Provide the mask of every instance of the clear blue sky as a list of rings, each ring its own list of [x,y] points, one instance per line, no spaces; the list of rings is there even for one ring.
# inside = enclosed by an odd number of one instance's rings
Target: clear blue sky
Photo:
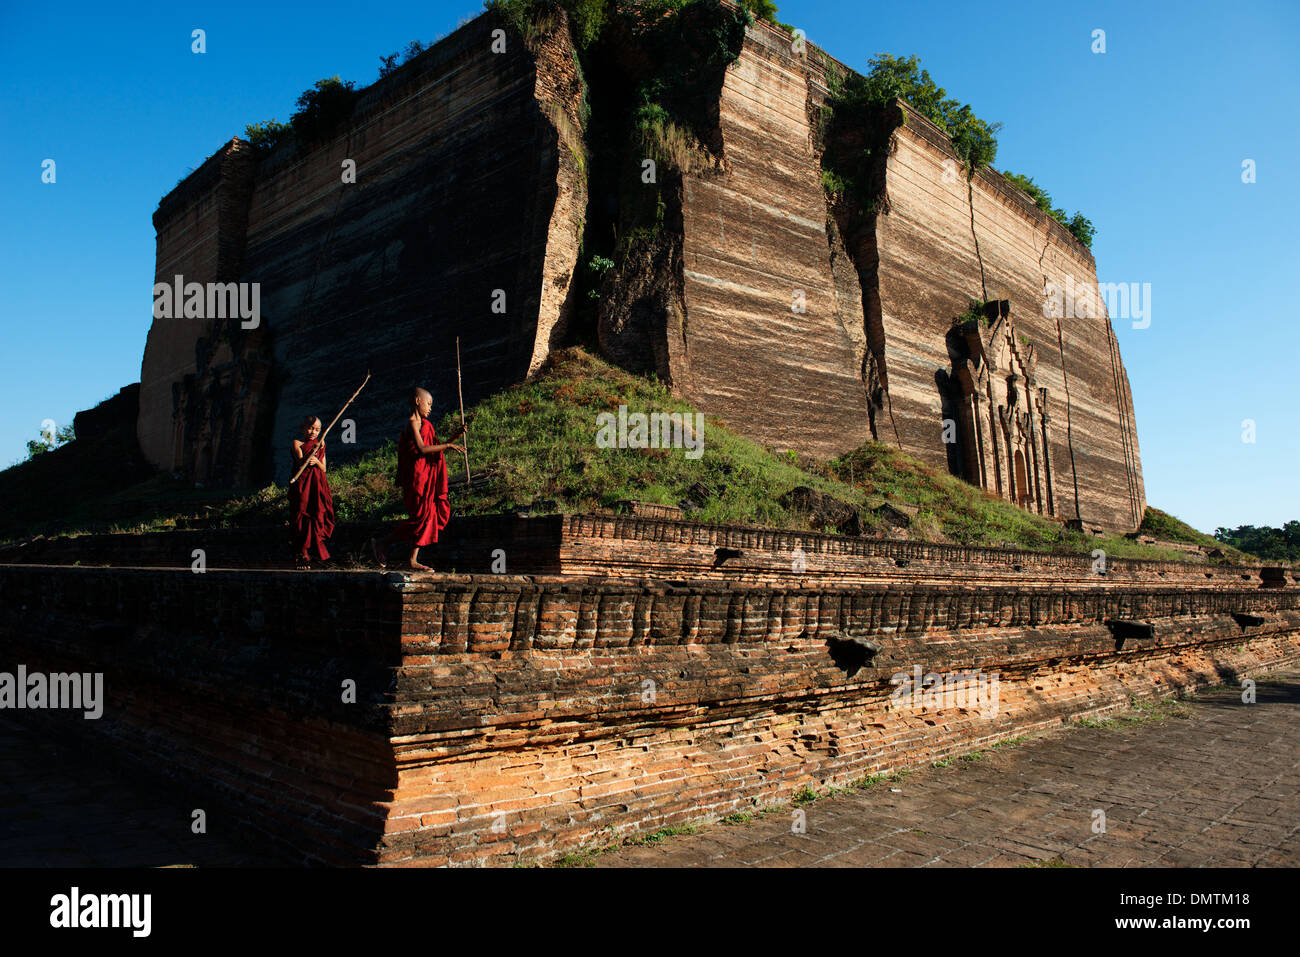
[[[1152,283],[1152,323],[1143,331],[1115,323],[1134,394],[1148,500],[1205,530],[1246,523],[1276,525],[1300,516],[1295,285],[1300,261],[1300,126],[1300,6],[1289,0],[1170,2],[798,2],[787,0],[780,15],[845,63],[861,70],[875,53],[918,54],[937,81],[987,119],[1004,123],[996,166],[1034,176],[1068,212],[1081,209],[1098,227],[1094,246],[1100,280]],[[290,116],[296,96],[320,77],[338,74],[363,86],[376,77],[380,57],[416,38],[430,42],[482,8],[472,0],[381,3],[207,3],[184,5],[6,3],[0,11],[0,223],[0,465],[20,459],[46,417],[60,424],[137,379],[153,301],[154,236],[151,216],[161,195],[249,122]],[[207,30],[207,53],[191,54],[191,30]],[[45,158],[57,162],[57,183],[40,182]],[[1106,30],[1106,53],[1091,53],[1093,29]],[[1257,183],[1241,182],[1242,161],[1256,161]],[[1242,442],[1242,420],[1255,420],[1257,441]]]

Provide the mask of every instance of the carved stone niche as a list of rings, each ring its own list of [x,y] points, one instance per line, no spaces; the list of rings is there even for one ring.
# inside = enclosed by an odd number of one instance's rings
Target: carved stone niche
[[[952,380],[957,384],[958,434],[965,480],[1038,514],[1056,515],[1047,389],[1036,385],[1034,346],[1017,334],[1009,300],[986,302],[982,317],[954,325],[948,336],[949,353],[953,359]]]

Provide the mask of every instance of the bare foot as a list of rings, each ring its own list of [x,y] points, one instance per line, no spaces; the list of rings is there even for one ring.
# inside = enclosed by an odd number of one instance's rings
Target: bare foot
[[[386,566],[386,554],[384,550],[373,537],[370,541],[370,546],[375,560],[381,568]]]
[[[422,564],[417,561],[412,560],[409,564],[409,566],[412,570],[421,571],[432,571],[431,568]]]

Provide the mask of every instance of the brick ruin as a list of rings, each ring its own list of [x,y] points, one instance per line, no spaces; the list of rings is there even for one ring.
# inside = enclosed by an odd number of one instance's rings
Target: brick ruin
[[[282,571],[239,567],[268,529],[106,536],[10,547],[0,554],[0,670],[104,672],[104,715],[95,722],[69,712],[13,712],[56,741],[83,741],[142,776],[184,787],[222,833],[239,833],[289,862],[347,865],[502,865],[551,861],[574,849],[789,801],[799,788],[841,786],[868,774],[916,766],[1198,686],[1235,682],[1300,659],[1300,572],[1290,569],[1115,560],[1100,574],[1087,557],[874,540],[605,516],[486,519],[462,526],[453,545],[462,574]],[[965,698],[905,701],[898,675],[997,676],[997,705]],[[492,552],[506,542],[511,566],[504,575],[487,572]],[[192,547],[205,547],[211,566],[198,576],[190,568]]]
[[[142,362],[137,437],[148,460],[206,483],[242,485],[287,478],[282,448],[305,413],[318,413],[369,367],[376,379],[352,410],[360,450],[388,440],[411,382],[425,383],[442,409],[455,404],[453,338],[460,336],[468,403],[525,378],[574,333],[583,243],[590,251],[606,233],[635,234],[626,210],[649,199],[658,232],[652,242],[631,244],[603,285],[593,334],[607,357],[636,371],[652,371],[707,414],[770,446],[823,457],[882,440],[1036,512],[1129,532],[1141,523],[1145,502],[1131,392],[1088,249],[994,171],[951,175],[956,159],[945,135],[901,103],[875,171],[880,203],[855,218],[822,187],[819,117],[829,95],[827,69],[847,69],[813,46],[796,53],[786,33],[760,20],[745,29],[734,64],[703,78],[693,104],[698,158],[641,189],[639,145],[625,142],[620,165],[587,150],[609,132],[590,128],[583,98],[605,96],[605,115],[625,101],[640,54],[629,44],[623,63],[584,78],[563,17],[527,41],[490,11],[364,90],[347,125],[310,149],[281,148],[263,158],[233,139],[161,201],[157,213],[156,281],[260,282],[263,321],[247,330],[236,320],[154,319]],[[1044,296],[1069,282],[1089,319],[1050,318]],[[969,331],[953,328],[971,300],[990,301],[989,325]],[[510,34],[505,52],[491,52],[494,29]],[[341,164],[356,161],[356,183],[341,183]],[[957,425],[956,442],[944,442],[945,421]]]
[[[189,789],[212,821],[298,863],[392,865],[539,863],[630,835],[788,801],[798,788],[838,786],[1200,686],[1235,681],[1300,659],[1300,572],[1278,567],[1092,557],[715,525],[633,515],[458,516],[429,556],[436,573],[278,570],[282,528],[180,529],[164,533],[40,539],[0,547],[0,670],[103,671],[107,698],[100,721],[53,711],[20,714],[55,739],[85,743],[137,773]],[[655,58],[618,35],[585,76],[562,15],[525,39],[490,11],[365,89],[348,123],[306,150],[287,146],[264,155],[232,139],[160,202],[156,281],[260,283],[262,321],[155,319],[138,386],[77,421],[92,435],[133,417],[141,450],[153,465],[226,487],[287,478],[281,450],[299,420],[372,371],[375,380],[352,409],[359,450],[389,440],[412,381],[426,384],[442,408],[455,401],[451,340],[460,336],[468,403],[527,378],[559,346],[579,339],[631,371],[652,372],[709,415],[770,446],[824,457],[882,440],[1040,514],[1131,531],[1146,507],[1130,390],[1104,303],[1093,297],[1082,319],[1055,318],[1043,305],[1048,288],[1097,289],[1089,250],[993,171],[949,176],[956,159],[945,135],[903,104],[876,128],[820,127],[836,61],[760,21],[735,36],[736,62],[695,78],[690,156],[644,186],[639,145],[598,117],[622,116]],[[827,137],[878,138],[870,210],[825,191],[820,174]],[[920,673],[998,676],[999,706],[897,703],[898,677]],[[377,524],[340,524],[332,548],[357,555]],[[593,285],[583,256],[617,248],[617,265]],[[508,31],[506,52],[490,52],[494,29]],[[347,159],[356,162],[356,183],[340,182]]]

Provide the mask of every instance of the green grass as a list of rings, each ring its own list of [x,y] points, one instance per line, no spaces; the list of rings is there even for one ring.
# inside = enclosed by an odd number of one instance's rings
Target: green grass
[[[1139,701],[1130,696],[1130,710],[1109,718],[1102,719],[1082,718],[1075,719],[1075,724],[1081,727],[1113,730],[1160,721],[1170,718],[1188,719],[1192,712],[1179,700],[1157,699]]]
[[[1062,868],[1075,867],[1078,865],[1072,865],[1065,862],[1062,857],[1058,856],[1053,858],[1025,863],[1017,866],[1024,868]]]
[[[1166,541],[1183,542],[1213,548],[1227,549],[1231,547],[1217,541],[1211,536],[1201,532],[1172,516],[1158,509],[1148,506],[1145,512],[1139,531],[1149,534]]]
[[[672,837],[684,835],[691,835],[699,832],[699,825],[693,824],[685,824],[666,827],[645,835],[630,838],[623,843],[628,846],[657,846]]]
[[[631,412],[695,413],[660,382],[623,371],[576,347],[555,352],[533,380],[500,391],[469,409],[472,471],[482,485],[452,491],[453,514],[468,516],[532,507],[537,511],[567,513],[611,511],[625,499],[686,507],[685,517],[695,521],[809,531],[836,531],[815,523],[812,513],[782,504],[784,494],[802,485],[859,511],[864,533],[894,535],[873,511],[886,502],[915,512],[908,534],[911,539],[1085,554],[1100,546],[1112,557],[1183,558],[1181,553],[1114,536],[1089,537],[1021,509],[881,443],[872,443],[829,462],[811,460],[792,450],[773,450],[739,435],[713,416],[705,416],[702,456],[690,460],[681,449],[603,449],[596,446],[596,415],[626,405]],[[287,503],[284,486],[238,491],[198,490],[166,475],[149,475],[129,434],[94,443],[76,442],[0,473],[0,499],[8,506],[0,520],[0,539],[9,540],[44,533],[156,531],[177,528],[277,525],[286,521]],[[388,520],[402,516],[401,497],[395,485],[396,445],[391,443],[329,473],[338,520]],[[448,435],[456,419],[450,414],[437,424],[439,435]],[[453,480],[462,472],[458,455],[448,457]],[[1163,529],[1177,521],[1151,509]]]
[[[800,807],[814,802],[818,799],[818,795],[810,786],[806,786],[796,792],[790,803],[795,807]]]
[[[911,773],[911,769],[903,769],[895,771],[875,773],[850,782],[850,788],[857,790],[867,790],[883,783],[892,783],[901,779]]]
[[[1030,550],[1087,553],[1100,547],[1111,557],[1183,560],[1187,557],[1177,550],[1139,543],[1122,535],[1093,536],[1067,529],[1061,524],[1025,510],[928,465],[884,443],[872,443],[828,463],[826,469],[830,475],[856,489],[872,507],[885,502],[908,505],[920,510],[912,523],[921,538],[967,545],[1011,547]]]
[[[592,867],[596,857],[623,847],[656,846],[673,837],[698,833],[700,825],[688,824],[668,826],[647,834],[627,838],[623,841],[589,847],[564,855],[551,866],[562,868],[579,867]]]

